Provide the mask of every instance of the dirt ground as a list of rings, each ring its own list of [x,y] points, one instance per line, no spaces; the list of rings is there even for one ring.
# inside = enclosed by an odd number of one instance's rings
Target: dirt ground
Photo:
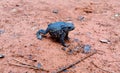
[[[80,52],[79,52],[75,54],[67,54],[64,50],[60,49],[63,47],[60,43],[56,42],[51,39],[49,34],[45,35],[47,36],[41,40],[36,39],[36,32],[40,29],[46,29],[48,24],[52,22],[59,21],[71,21],[73,22],[75,26],[75,30],[74,30],[69,33],[70,41],[65,43],[70,44],[79,43],[92,45],[91,46],[92,51],[93,50],[97,50],[97,53],[81,62],[73,67],[62,72],[63,73],[120,73],[120,1],[118,0],[0,0],[0,54],[2,54],[6,57],[0,59],[0,73],[46,73],[48,72],[43,71],[39,70],[31,69],[25,66],[17,66],[15,65],[19,63],[14,60],[18,60],[29,65],[35,66],[39,68],[44,68],[44,69],[49,71],[48,73],[53,73],[55,71],[62,67],[69,65],[88,55],[84,53]],[[102,40],[108,40],[109,43],[103,43],[99,41]]]

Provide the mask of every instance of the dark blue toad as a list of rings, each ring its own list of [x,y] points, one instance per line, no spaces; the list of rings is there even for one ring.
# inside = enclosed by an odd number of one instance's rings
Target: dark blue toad
[[[61,22],[61,21],[60,22],[54,22],[54,23],[51,23],[48,26],[46,30],[41,29],[36,33],[37,37],[39,39],[41,40],[42,39],[42,35],[44,35],[48,33],[51,35],[52,38],[59,40],[61,44],[64,46],[67,47],[68,45],[66,45],[64,40],[66,39],[66,40],[69,40],[68,34],[69,34],[69,31],[71,31],[75,29],[74,24],[72,22]],[[41,35],[41,34],[43,34]]]

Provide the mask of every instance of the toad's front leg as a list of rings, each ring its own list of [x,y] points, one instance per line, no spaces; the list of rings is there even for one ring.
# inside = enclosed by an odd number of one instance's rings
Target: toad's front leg
[[[68,38],[68,33],[70,32],[66,32],[65,40],[66,38],[66,40],[70,40],[69,36]]]
[[[61,34],[60,39],[61,44],[65,47],[68,47],[70,45],[65,44],[65,40],[64,42],[66,35],[67,34],[63,32],[63,34]]]

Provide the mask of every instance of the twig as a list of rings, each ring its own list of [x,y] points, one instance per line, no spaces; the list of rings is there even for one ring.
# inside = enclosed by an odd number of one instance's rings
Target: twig
[[[16,59],[12,59],[22,65],[30,66],[34,67],[33,66],[22,62]]]
[[[30,68],[31,69],[40,70],[44,71],[49,72],[49,71],[42,68],[39,68],[33,65],[31,65],[27,64],[15,59],[12,59],[17,62],[19,63],[17,64],[11,63],[8,61],[9,64],[12,65],[20,67]]]
[[[35,69],[39,69],[33,66],[29,66],[18,64],[11,63],[9,62],[10,65],[14,65],[15,66],[28,68],[33,69],[37,70]]]
[[[119,62],[120,62],[120,61],[108,61],[108,63]]]
[[[92,61],[91,64],[92,64],[97,68],[108,73],[114,73],[107,70],[103,69],[98,66]]]
[[[55,72],[51,72],[54,73],[60,73],[70,68],[83,61],[93,55],[96,54],[96,51],[92,52],[94,53],[91,53],[87,56],[71,64],[61,68]]]

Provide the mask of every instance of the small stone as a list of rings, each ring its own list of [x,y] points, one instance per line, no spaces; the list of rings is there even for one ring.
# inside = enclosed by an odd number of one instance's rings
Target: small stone
[[[113,16],[117,17],[120,16],[120,14],[116,14]]]
[[[40,69],[42,66],[39,62],[37,65],[37,69],[38,67]]]
[[[0,30],[0,34],[3,34],[5,31],[4,30]]]
[[[0,58],[4,58],[5,56],[2,54],[0,54]]]
[[[76,38],[74,38],[75,43],[76,42],[79,42],[80,40]]]
[[[32,60],[33,62],[37,62],[37,60]]]
[[[19,7],[21,5],[16,4],[16,7]]]
[[[79,21],[85,20],[84,19],[84,17],[82,16],[80,16],[76,19]]]
[[[105,43],[109,44],[110,42],[110,41],[106,39],[104,39],[100,40],[101,43]]]
[[[83,53],[89,53],[91,49],[91,46],[89,45],[85,45],[83,49]]]
[[[14,9],[11,10],[11,12],[15,13],[15,12],[19,11],[18,10],[14,8]]]
[[[31,55],[28,55],[29,60],[32,60],[33,58],[34,57],[30,54]]]
[[[59,10],[55,9],[52,11],[52,12],[56,14],[58,14]]]

